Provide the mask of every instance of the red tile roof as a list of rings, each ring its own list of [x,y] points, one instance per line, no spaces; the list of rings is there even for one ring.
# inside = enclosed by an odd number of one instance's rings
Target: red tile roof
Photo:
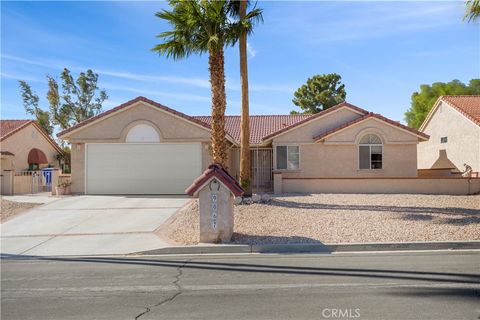
[[[480,95],[462,95],[458,96],[443,96],[439,98],[444,101],[464,115],[466,117],[475,123],[480,126]]]
[[[44,136],[52,145],[59,153],[63,153],[63,151],[58,145],[43,129],[36,121],[32,120],[0,120],[0,141],[2,141],[31,124],[33,124]]]
[[[197,178],[185,191],[189,196],[193,196],[210,178],[214,177],[220,181],[236,196],[241,196],[244,192],[243,188],[240,185],[221,165],[217,164],[212,164],[204,171],[202,175]]]
[[[279,134],[287,131],[304,123],[308,122],[312,120],[330,113],[339,109],[343,107],[348,107],[362,114],[366,114],[369,112],[368,111],[346,102],[342,102],[342,103],[336,105],[328,109],[315,114],[308,117],[288,127],[286,127],[271,134],[263,137],[263,140],[269,139]]]
[[[3,140],[33,122],[33,120],[0,120],[0,140]]]
[[[131,105],[140,101],[142,101],[165,111],[173,114],[192,122],[204,127],[210,130],[210,126],[205,123],[185,114],[165,106],[154,101],[141,96],[138,97],[116,107],[101,113],[95,116],[81,122],[73,126],[58,133],[57,136],[61,136],[67,133],[84,126],[88,124],[106,116],[122,109],[126,108]]]
[[[318,141],[328,136],[345,128],[352,126],[369,118],[375,118],[388,123],[395,126],[408,131],[416,135],[429,140],[429,135],[418,131],[412,128],[406,126],[398,122],[394,121],[375,113],[370,112],[362,116],[351,121],[341,125],[335,128],[313,137],[314,141]]]
[[[273,137],[319,117],[323,116],[344,107],[347,107],[363,115],[369,115],[368,111],[346,102],[343,102],[326,110],[313,115],[266,115],[250,116],[250,144],[254,145],[258,145]],[[123,104],[84,121],[59,133],[58,137],[63,135],[99,119],[129,106],[137,102],[142,101],[204,127],[210,130],[212,120],[212,116],[190,116],[167,107],[156,102],[140,96]],[[240,116],[225,116],[225,131],[236,143],[240,143]],[[379,115],[375,116],[386,121],[407,130],[417,133],[417,131],[390,120]]]
[[[261,144],[264,137],[300,122],[311,117],[311,115],[253,115],[249,117],[250,121],[249,123],[250,133],[250,144]],[[225,116],[225,131],[238,143],[240,143],[240,116]],[[211,126],[212,116],[195,116],[194,118]]]

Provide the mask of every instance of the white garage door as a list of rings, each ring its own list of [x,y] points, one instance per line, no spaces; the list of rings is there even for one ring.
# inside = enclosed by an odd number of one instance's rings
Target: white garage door
[[[117,144],[87,144],[86,161],[86,194],[184,194],[185,189],[201,174],[201,143],[177,144],[138,144],[121,143]]]

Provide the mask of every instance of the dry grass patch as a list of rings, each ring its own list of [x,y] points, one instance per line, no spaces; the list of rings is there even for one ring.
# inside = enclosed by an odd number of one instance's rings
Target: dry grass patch
[[[273,198],[271,204],[259,204],[235,206],[235,232],[232,242],[248,244],[281,243],[316,243],[389,242],[468,240],[480,240],[480,195],[466,196],[419,195],[321,194],[317,195],[286,195]],[[176,215],[168,228],[167,237],[181,244],[197,244],[199,231],[198,202],[194,201]]]

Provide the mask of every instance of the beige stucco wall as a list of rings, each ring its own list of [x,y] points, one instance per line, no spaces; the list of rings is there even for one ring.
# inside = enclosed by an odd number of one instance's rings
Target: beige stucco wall
[[[452,178],[402,178],[398,179],[390,178],[384,179],[283,179],[281,192],[286,193],[379,193],[383,194],[394,193],[419,194],[437,194],[460,195],[472,194],[480,192],[480,179]]]
[[[272,143],[278,143],[311,142],[313,137],[335,128],[343,124],[362,116],[362,115],[347,108],[343,108],[316,119],[290,131],[288,131],[274,138]]]
[[[67,134],[65,138],[72,142],[72,147],[71,153],[72,161],[71,176],[72,184],[71,189],[73,193],[84,193],[85,187],[85,143],[124,143],[128,130],[136,124],[147,123],[153,126],[159,132],[161,143],[178,142],[202,142],[202,170],[205,170],[211,162],[211,153],[209,149],[210,139],[210,134],[209,130],[160,110],[150,106],[143,102],[140,102],[124,110],[70,134]]]
[[[411,134],[379,121],[370,119],[357,125],[348,128],[328,138],[323,142],[314,143],[310,137],[310,143],[299,143],[300,161],[300,169],[293,171],[283,171],[284,177],[313,177],[317,178],[325,177],[417,177],[417,146],[418,138]],[[377,134],[383,141],[383,168],[378,170],[359,170],[359,157],[358,142],[362,136],[369,133]],[[273,145],[296,145],[294,141],[286,143],[275,139]],[[276,158],[273,164],[276,168]]]
[[[34,125],[31,124],[24,128],[4,140],[0,142],[2,151],[8,151],[14,154],[13,160],[15,168],[18,171],[28,169],[28,155],[31,149],[36,148],[44,152],[50,165],[57,168],[59,167],[58,160],[55,159],[58,152],[52,145]],[[41,165],[41,167],[45,167],[48,165]]]
[[[448,157],[460,171],[464,170],[463,164],[466,163],[470,165],[474,171],[480,172],[480,126],[475,124],[446,103],[442,101],[423,131],[430,136],[429,141],[418,145],[418,165],[419,169],[429,169],[439,156],[439,150],[445,149]],[[448,143],[440,143],[442,137],[448,137]]]
[[[300,147],[300,169],[295,171],[283,171],[284,177],[391,177],[413,177],[417,176],[416,158],[416,145],[412,144],[400,145],[401,144],[389,145],[384,145],[383,152],[383,169],[373,170],[359,170],[359,157],[358,146],[354,145],[335,145],[313,144],[302,144]]]
[[[15,157],[8,155],[10,156],[2,156],[1,158],[0,171],[7,170],[13,170],[13,158]]]
[[[399,128],[374,118],[370,118],[362,122],[332,135],[325,140],[326,143],[358,143],[361,138],[366,134],[370,133],[377,134],[382,139],[384,144],[407,143],[412,143],[416,144],[418,142],[418,138],[414,135]]]
[[[210,134],[209,130],[154,107],[150,106],[144,102],[141,101],[121,111],[107,116],[99,121],[85,126],[77,131],[66,134],[65,138],[72,142],[124,142],[128,129],[136,124],[143,123],[148,123],[154,126],[160,132],[160,138],[162,142],[182,142],[187,141],[191,142],[210,141]]]

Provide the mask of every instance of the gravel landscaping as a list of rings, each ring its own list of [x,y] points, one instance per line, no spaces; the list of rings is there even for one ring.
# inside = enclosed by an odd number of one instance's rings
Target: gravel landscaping
[[[333,194],[275,196],[269,204],[235,205],[235,231],[232,242],[246,244],[308,243],[397,242],[422,241],[480,240],[480,195],[465,196],[366,194]],[[198,200],[193,200],[190,204],[178,212],[166,227],[165,236],[179,244],[197,244],[199,231]]]
[[[1,209],[0,218],[0,222],[3,222],[11,218],[16,215],[29,209],[37,206],[41,204],[37,203],[32,203],[16,202],[3,199],[0,196],[0,205]]]

